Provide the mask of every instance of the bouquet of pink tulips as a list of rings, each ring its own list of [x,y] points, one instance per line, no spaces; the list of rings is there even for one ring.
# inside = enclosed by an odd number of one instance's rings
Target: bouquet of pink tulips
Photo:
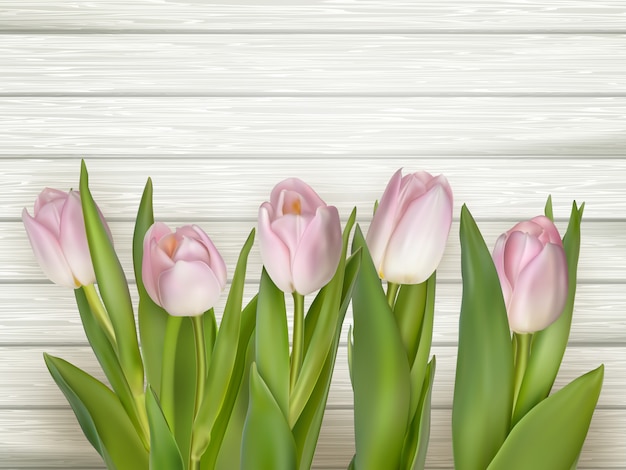
[[[301,470],[310,469],[324,414],[345,314],[352,299],[354,323],[348,334],[348,359],[354,394],[355,455],[347,467],[359,470],[411,470],[424,468],[430,432],[430,407],[436,360],[430,357],[435,311],[436,270],[443,256],[452,221],[453,193],[445,177],[419,172],[403,176],[400,170],[393,175],[376,209],[366,237],[357,225],[348,254],[355,209],[342,230],[338,211],[301,180],[293,178],[280,182],[259,209],[258,236],[263,267],[257,294],[245,306],[243,291],[248,257],[256,235],[253,229],[240,252],[219,326],[213,309],[227,284],[227,266],[209,236],[195,224],[174,229],[154,220],[151,181],[147,182],[137,214],[133,239],[134,272],[139,298],[137,310],[139,338],[128,283],[115,251],[110,230],[89,189],[86,165],[82,163],[79,191],[44,190],[37,199],[32,218],[25,209],[22,217],[35,254],[50,280],[73,289],[85,333],[108,381],[107,385],[61,358],[44,355],[49,371],[70,404],[85,435],[110,469],[205,470],[222,469]],[[459,469],[574,469],[602,385],[602,366],[548,397],[561,362],[572,321],[582,210],[574,204],[567,233],[563,240],[553,224],[550,200],[545,215],[516,225],[498,240],[492,259],[467,208],[461,214],[463,293],[452,427],[455,464]],[[293,297],[293,326],[290,346],[285,293]]]

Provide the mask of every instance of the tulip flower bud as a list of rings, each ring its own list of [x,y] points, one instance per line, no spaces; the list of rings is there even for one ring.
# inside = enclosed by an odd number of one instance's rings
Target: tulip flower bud
[[[568,292],[568,272],[566,256],[559,232],[551,220],[544,216],[539,216],[530,220],[518,223],[510,230],[499,237],[494,248],[493,257],[504,297],[511,330],[517,333],[531,333],[544,329],[558,319],[566,303]]]
[[[38,197],[34,206],[34,218],[23,208],[22,217],[34,254],[47,277],[56,283],[67,287],[76,288],[94,283],[96,279],[88,245],[79,192],[75,191],[66,192],[49,188],[45,188]]]
[[[144,286],[151,299],[173,316],[193,316],[200,315],[214,306],[226,285],[227,277],[226,266],[222,257],[205,232],[196,225],[187,225],[179,228],[173,233],[165,223],[155,222],[145,234],[143,248],[142,275]]]
[[[340,219],[336,207],[327,205],[310,186],[295,177],[283,181],[275,186],[271,193],[270,202],[263,203],[259,210],[259,233],[260,249],[262,260],[269,275],[278,288],[287,293],[296,292],[302,295],[306,295],[322,287],[330,281],[338,266],[342,249],[342,239]]]
[[[380,201],[367,234],[366,241],[380,278],[398,284],[417,284],[426,281],[436,269],[442,258],[452,221],[453,195],[447,179],[442,175],[435,177],[423,170],[403,177],[400,169],[391,178]]]

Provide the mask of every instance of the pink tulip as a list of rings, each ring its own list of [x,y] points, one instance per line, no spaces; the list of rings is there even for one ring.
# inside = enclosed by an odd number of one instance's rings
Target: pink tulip
[[[45,188],[38,197],[34,206],[34,218],[23,208],[22,217],[34,254],[47,277],[57,284],[73,288],[77,288],[83,285],[93,284],[96,280],[93,266],[90,256],[79,193],[75,191],[66,192],[49,188]]]
[[[436,269],[440,262],[445,248],[452,221],[453,195],[447,179],[442,175],[435,177],[424,171],[413,173],[402,177],[402,171],[398,170],[391,178],[380,201],[367,234],[366,240],[373,261],[381,279],[400,284],[417,284],[426,281]]]
[[[568,292],[568,273],[566,256],[558,230],[550,219],[544,216],[539,216],[530,220],[518,223],[510,230],[498,238],[494,250],[493,257],[502,289],[511,330],[517,333],[530,333],[544,329],[558,319],[566,303]]]
[[[326,205],[310,186],[295,177],[283,181],[275,186],[271,193],[270,202],[263,203],[259,210],[259,236],[261,257],[267,271],[274,283],[283,291],[288,293],[295,292],[306,295],[320,288],[329,282],[338,267],[342,249],[342,239],[340,219],[336,207]]]
[[[145,288],[152,300],[174,316],[193,316],[200,315],[214,306],[226,285],[227,277],[226,266],[219,252],[204,231],[195,225],[187,225],[179,228],[173,233],[166,224],[158,222],[150,227],[145,236],[143,246],[142,277]]]

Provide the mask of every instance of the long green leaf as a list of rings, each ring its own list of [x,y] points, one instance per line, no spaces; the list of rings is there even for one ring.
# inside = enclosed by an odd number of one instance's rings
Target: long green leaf
[[[211,438],[212,429],[225,402],[235,363],[240,332],[243,292],[248,256],[254,241],[254,228],[244,244],[239,257],[219,330],[215,342],[211,363],[208,370],[206,395],[200,406],[193,428],[192,453],[197,460],[201,458],[209,445]]]
[[[88,175],[84,159],[81,163],[80,192],[88,243],[100,293],[114,329],[117,342],[120,362],[130,387],[135,395],[143,395],[144,377],[143,364],[139,350],[132,304],[127,281],[120,263],[101,218],[100,213],[91,194],[88,184]]]
[[[538,404],[523,417],[513,429],[488,468],[490,470],[556,470],[560,469],[569,470],[578,458],[587,433],[603,382],[604,366],[600,367],[580,377]]]
[[[142,354],[147,380],[159,398],[161,394],[160,389],[162,381],[161,376],[164,340],[167,321],[169,316],[166,311],[152,301],[145,289],[142,277],[143,244],[145,235],[154,222],[152,197],[153,193],[152,181],[149,177],[145,186],[137,213],[133,237],[133,259],[134,271],[139,297],[138,318],[140,335],[142,347]]]
[[[459,337],[452,419],[452,432],[455,467],[460,470],[481,470],[486,468],[504,441],[509,431],[512,407],[513,385],[513,355],[506,311],[497,274],[490,254],[479,230],[468,209],[464,204],[461,213],[460,236],[463,289],[459,330]]]
[[[424,468],[430,434],[431,404],[432,389],[436,365],[436,360],[434,356],[427,366],[423,387],[421,387],[421,396],[404,443],[402,470],[420,470]]]
[[[409,418],[410,394],[410,371],[406,352],[392,312],[388,304],[361,230],[357,227],[353,242],[353,252],[360,247],[363,251],[361,265],[353,295],[354,335],[352,370],[354,388],[355,438],[356,450],[355,467],[361,470],[372,469],[397,468],[401,460],[401,453]]]
[[[70,403],[87,438],[101,454],[107,460],[118,470],[136,470],[148,467],[148,454],[141,441],[134,427],[116,395],[103,384],[88,374],[62,359],[44,354],[46,364],[53,378]]]
[[[255,334],[251,335],[245,357],[245,367],[246,373],[242,379],[232,411],[226,427],[215,465],[210,465],[210,462],[205,462],[208,452],[203,458],[201,470],[224,470],[239,469],[241,465],[241,451],[242,447],[243,431],[249,403],[249,391],[250,387],[249,378],[251,365],[254,361],[255,349]]]
[[[284,293],[274,284],[263,267],[259,288],[256,325],[256,366],[259,374],[263,379],[284,415],[288,417],[289,403],[289,342]]]
[[[84,330],[91,346],[106,376],[138,433],[142,433],[142,430],[133,396],[121,367],[116,353],[103,330],[93,314],[82,287],[74,290],[76,300]]]
[[[346,261],[341,298],[342,300],[336,322],[335,330],[332,337],[333,341],[327,355],[322,369],[319,374],[314,387],[293,429],[293,433],[296,444],[298,457],[298,469],[303,470],[308,470],[311,466],[321,427],[331,382],[344,319],[356,282],[356,277],[360,267],[361,251],[359,250]]]
[[[290,398],[289,423],[293,427],[315,387],[326,362],[327,357],[332,346],[337,326],[337,321],[344,299],[342,293],[346,271],[346,258],[350,234],[356,218],[356,209],[353,210],[342,235],[342,251],[339,264],[335,273],[327,285],[322,288],[317,297],[322,297],[318,307],[317,298],[308,313],[305,322],[305,355],[300,374],[294,388],[291,392]],[[352,278],[351,282],[355,280],[356,270]]]
[[[184,470],[184,464],[179,450],[173,435],[161,410],[156,395],[150,387],[146,394],[146,406],[150,430],[151,450],[150,452],[149,465],[150,470]]]
[[[513,425],[517,422],[531,409],[542,400],[548,396],[558,373],[568,341],[573,314],[577,280],[577,269],[581,243],[580,228],[584,207],[583,203],[579,209],[574,201],[572,208],[568,226],[563,242],[568,266],[568,298],[563,312],[557,321],[545,329],[534,334],[531,348],[531,352],[515,409],[513,420]]]
[[[268,469],[276,470],[296,470],[296,449],[292,434],[283,412],[257,370],[256,365],[252,363],[250,381],[250,403],[245,423],[241,456],[241,470],[250,470]]]

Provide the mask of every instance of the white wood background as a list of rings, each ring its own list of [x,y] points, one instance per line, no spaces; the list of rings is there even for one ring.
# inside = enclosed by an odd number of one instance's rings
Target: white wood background
[[[605,384],[579,465],[586,469],[626,469],[626,1],[622,0],[292,0],[71,0],[0,1],[0,469],[98,469],[104,467],[79,430],[72,412],[43,365],[43,351],[64,357],[101,377],[83,334],[71,292],[47,282],[33,258],[19,217],[23,206],[30,207],[42,187],[77,188],[80,158],[87,158],[94,195],[111,224],[117,247],[129,274],[132,222],[146,176],[154,177],[156,217],[172,224],[198,222],[214,239],[232,271],[236,255],[256,217],[257,208],[280,178],[296,175],[310,182],[329,203],[337,205],[344,220],[356,204],[360,222],[367,227],[372,203],[397,167],[447,174],[455,194],[455,222],[440,270],[433,352],[439,357],[428,468],[452,468],[450,419],[461,286],[458,212],[466,201],[490,244],[516,221],[541,213],[546,196],[552,193],[560,229],[564,229],[572,199],[586,202],[577,300],[571,339],[557,386],[604,362],[606,369]],[[345,469],[353,453],[351,397],[344,340],[338,358],[337,369],[315,463],[316,469]],[[255,250],[246,295],[252,296],[261,263]]]

